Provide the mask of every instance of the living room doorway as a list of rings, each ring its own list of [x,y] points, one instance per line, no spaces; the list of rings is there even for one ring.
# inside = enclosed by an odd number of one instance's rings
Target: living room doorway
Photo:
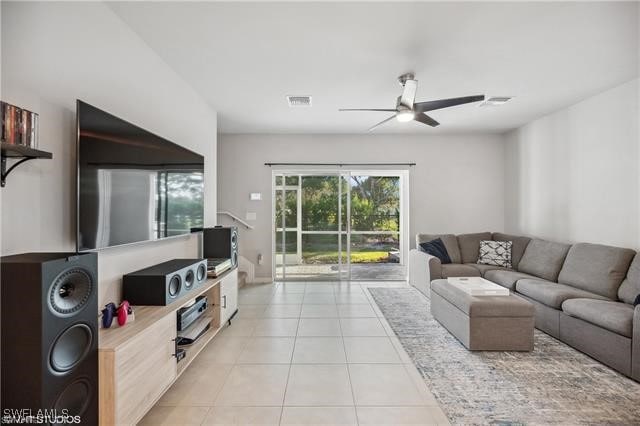
[[[274,279],[279,281],[314,280],[406,280],[408,243],[408,170],[341,170],[336,171],[282,170],[273,170],[273,243]]]

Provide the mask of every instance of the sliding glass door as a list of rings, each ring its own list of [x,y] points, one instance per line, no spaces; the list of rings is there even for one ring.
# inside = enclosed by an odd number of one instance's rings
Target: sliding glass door
[[[350,199],[349,256],[351,267],[351,275],[363,279],[404,279],[402,268],[399,264],[401,260],[400,238],[401,214],[401,176],[378,176],[367,174],[353,173],[349,175]]]
[[[404,240],[404,226],[406,173],[383,171],[341,171],[336,172],[284,171],[274,172],[273,179],[274,228],[273,251],[275,279],[280,280],[405,280],[406,274]]]

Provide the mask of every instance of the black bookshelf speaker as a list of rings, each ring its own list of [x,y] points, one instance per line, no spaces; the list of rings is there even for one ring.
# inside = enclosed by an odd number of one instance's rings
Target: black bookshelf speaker
[[[215,258],[230,258],[232,263],[232,269],[238,266],[238,232],[237,227],[223,227],[203,228],[203,256],[208,259]]]
[[[21,414],[45,420],[37,423],[52,423],[98,425],[98,354],[97,253],[28,253],[1,257],[1,357],[1,394],[2,416]]]

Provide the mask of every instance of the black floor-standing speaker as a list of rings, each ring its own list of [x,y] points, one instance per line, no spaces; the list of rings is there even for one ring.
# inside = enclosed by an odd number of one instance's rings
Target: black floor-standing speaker
[[[29,253],[1,258],[1,274],[1,396],[2,416],[11,416],[20,413],[42,419],[27,423],[98,425],[98,356],[97,253]],[[43,416],[55,414],[55,419]]]
[[[238,232],[237,227],[220,227],[206,228],[203,229],[203,257],[210,259],[213,258],[231,258],[232,268],[236,268],[238,264]]]

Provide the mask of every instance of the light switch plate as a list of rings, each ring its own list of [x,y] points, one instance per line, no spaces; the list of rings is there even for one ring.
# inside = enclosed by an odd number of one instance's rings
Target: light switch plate
[[[260,201],[262,199],[261,194],[262,193],[250,193],[250,200],[253,201]]]
[[[256,213],[254,212],[246,212],[246,220],[253,221],[255,221],[257,217]]]

